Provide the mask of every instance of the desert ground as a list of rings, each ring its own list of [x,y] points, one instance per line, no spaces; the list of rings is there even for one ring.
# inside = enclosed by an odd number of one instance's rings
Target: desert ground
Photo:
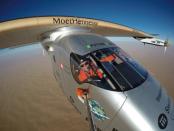
[[[45,56],[42,55],[42,49],[40,45],[30,45],[32,46],[21,47],[5,51],[1,51],[0,58],[0,131],[83,131],[88,131],[88,124],[73,107],[68,101],[60,89],[52,73],[51,63],[49,60],[47,55]]]

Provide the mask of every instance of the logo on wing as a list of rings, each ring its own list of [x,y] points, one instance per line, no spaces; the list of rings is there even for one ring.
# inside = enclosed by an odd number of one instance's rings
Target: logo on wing
[[[53,17],[53,24],[60,24],[75,25],[81,25],[92,26],[96,26],[99,24],[95,21],[91,20],[87,20],[76,18],[67,18],[69,17],[65,18],[57,17]]]

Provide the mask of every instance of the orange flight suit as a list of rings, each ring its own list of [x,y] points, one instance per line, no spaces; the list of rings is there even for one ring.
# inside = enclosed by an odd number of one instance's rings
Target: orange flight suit
[[[109,62],[113,61],[116,57],[113,53],[112,55],[107,56],[101,59],[100,62]]]

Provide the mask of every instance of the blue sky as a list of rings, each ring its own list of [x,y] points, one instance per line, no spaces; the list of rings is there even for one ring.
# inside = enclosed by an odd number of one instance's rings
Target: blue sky
[[[105,20],[121,24],[138,29],[142,30],[149,33],[155,33],[160,34],[160,37],[164,39],[168,36],[170,40],[174,41],[174,0],[132,0],[128,1],[124,0],[82,0],[78,1],[68,0],[29,0],[2,0],[0,6],[0,21],[4,21],[6,20],[25,17],[38,16],[60,15],[67,16],[76,16],[93,18]]]

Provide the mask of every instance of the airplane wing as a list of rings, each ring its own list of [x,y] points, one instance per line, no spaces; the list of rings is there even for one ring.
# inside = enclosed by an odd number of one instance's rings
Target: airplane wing
[[[98,20],[85,18],[73,17],[61,17],[57,16],[53,17],[39,17],[27,18],[12,20],[0,23],[0,48],[6,48],[14,46],[20,46],[24,44],[36,42],[39,42],[42,34],[46,32],[52,31],[60,27],[74,26],[87,28],[91,30],[91,32],[105,36],[122,36],[138,38],[152,38],[153,36],[144,32],[128,27],[114,23]]]

